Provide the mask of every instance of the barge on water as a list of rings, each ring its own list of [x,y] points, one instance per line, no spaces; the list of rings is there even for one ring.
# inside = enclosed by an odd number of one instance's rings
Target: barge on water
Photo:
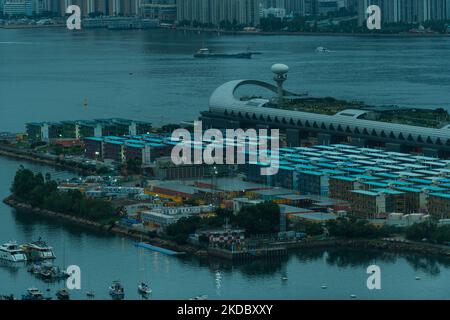
[[[194,54],[194,58],[201,58],[205,59],[206,58],[226,58],[247,59],[251,59],[253,55],[260,54],[259,52],[245,52],[229,54],[225,53],[215,53],[211,52],[208,48],[201,48]]]

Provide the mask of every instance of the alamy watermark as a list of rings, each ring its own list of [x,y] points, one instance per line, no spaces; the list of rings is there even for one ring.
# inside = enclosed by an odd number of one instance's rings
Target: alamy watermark
[[[81,270],[79,266],[75,265],[72,265],[68,267],[66,271],[69,276],[67,280],[66,281],[66,285],[67,289],[72,290],[80,290],[81,288]]]
[[[379,6],[375,5],[370,5],[367,9],[366,13],[369,14],[366,25],[369,30],[380,30],[381,28],[381,10]]]
[[[66,22],[66,25],[69,30],[80,30],[81,28],[81,10],[79,6],[77,5],[70,5],[66,10],[66,14],[71,14],[68,18]]]
[[[261,163],[266,165],[261,167],[261,175],[274,175],[278,173],[279,167],[279,129],[270,129],[270,136],[268,136],[268,129],[262,129],[258,130],[252,129],[225,129],[225,140],[221,130],[217,129],[209,129],[203,132],[202,121],[195,121],[194,126],[193,138],[190,131],[183,129],[177,129],[172,134],[172,141],[178,142],[172,150],[171,156],[172,162],[176,165],[200,164],[215,165],[225,164],[229,165],[240,164],[246,164],[247,153],[249,163]]]
[[[368,289],[371,290],[381,290],[381,270],[379,266],[375,265],[372,265],[367,268],[366,272],[370,275],[367,280],[366,284]]]

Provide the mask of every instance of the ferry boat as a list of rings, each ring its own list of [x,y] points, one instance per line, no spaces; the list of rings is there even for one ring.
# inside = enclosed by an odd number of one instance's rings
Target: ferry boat
[[[109,293],[113,299],[118,300],[122,300],[124,297],[124,289],[120,282],[115,280],[109,288]]]
[[[245,52],[232,54],[220,53],[213,53],[207,48],[200,48],[194,55],[195,58],[234,58],[247,59],[251,59],[253,55],[257,53],[251,52]]]
[[[18,245],[16,242],[11,242],[10,242],[0,245],[0,259],[15,262],[22,262],[27,260],[27,257],[24,252]]]
[[[49,246],[40,238],[39,239],[39,240],[22,245],[23,250],[27,256],[28,260],[36,260],[51,259],[55,259],[56,257],[53,252],[53,248]]]

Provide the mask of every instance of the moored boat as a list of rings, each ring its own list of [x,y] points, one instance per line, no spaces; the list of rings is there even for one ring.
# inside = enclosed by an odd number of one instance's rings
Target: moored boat
[[[28,260],[35,260],[54,259],[57,257],[54,255],[53,248],[47,245],[47,243],[40,238],[39,239],[39,240],[22,245],[22,248],[26,255]]]
[[[70,298],[70,294],[68,290],[69,289],[63,288],[57,291],[56,295],[59,300],[69,300]]]
[[[22,300],[44,300],[44,294],[38,289],[33,287],[27,289],[27,293],[23,295],[22,296]]]
[[[70,275],[65,271],[56,266],[54,266],[50,263],[44,263],[40,264],[35,264],[31,266],[27,271],[31,273],[42,279],[47,280],[53,281],[54,280],[62,280],[68,278]]]
[[[22,262],[27,260],[27,257],[24,252],[15,241],[10,241],[0,246],[0,259],[3,260],[14,262]]]
[[[117,300],[121,300],[124,299],[124,295],[125,295],[123,286],[122,285],[119,281],[114,281],[110,287],[109,288],[109,293],[113,299]]]

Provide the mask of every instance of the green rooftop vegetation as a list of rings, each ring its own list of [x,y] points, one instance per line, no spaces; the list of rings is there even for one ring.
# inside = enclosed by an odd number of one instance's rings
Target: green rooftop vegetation
[[[436,109],[401,109],[389,110],[381,112],[371,112],[364,115],[360,118],[371,120],[409,125],[425,127],[436,128],[440,128],[450,123],[450,114],[446,110],[442,108]]]
[[[443,108],[434,109],[416,108],[403,108],[396,106],[382,106],[380,107],[367,105],[363,102],[359,101],[351,101],[339,100],[331,97],[317,98],[309,97],[303,98],[286,99],[283,103],[279,103],[272,101],[266,104],[265,107],[275,108],[287,110],[314,113],[328,115],[334,115],[347,109],[360,109],[368,111],[358,118],[363,119],[384,122],[401,124],[424,127],[435,128],[440,128],[450,123],[450,114]]]
[[[286,109],[286,110],[306,112],[329,115],[333,115],[346,109],[361,109],[368,106],[362,102],[358,101],[350,101],[340,100],[330,97],[318,98],[308,97],[306,98],[288,99],[281,104],[273,102],[268,103],[266,106],[272,108]]]

